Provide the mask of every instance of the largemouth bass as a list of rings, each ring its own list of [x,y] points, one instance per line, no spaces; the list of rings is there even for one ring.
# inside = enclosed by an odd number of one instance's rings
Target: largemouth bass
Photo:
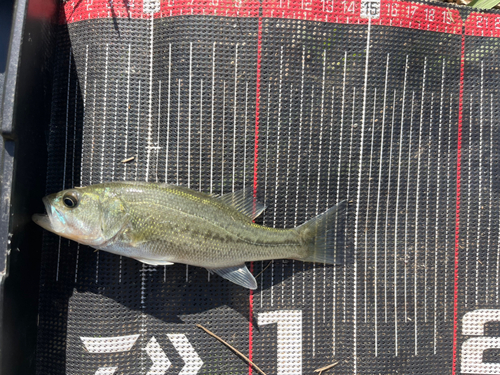
[[[277,229],[254,224],[253,219],[261,214],[265,207],[253,199],[253,191],[248,189],[216,197],[180,186],[154,183],[126,182],[111,182],[62,191],[42,198],[48,215],[33,215],[33,221],[47,230],[64,237],[100,250],[133,258],[149,265],[170,265],[174,263],[182,263],[206,268],[226,279],[249,289],[257,289],[256,280],[246,267],[245,262],[278,259],[293,259],[306,262],[335,263],[335,248],[343,233],[343,218],[346,205],[345,200],[324,213],[296,228],[290,229]]]

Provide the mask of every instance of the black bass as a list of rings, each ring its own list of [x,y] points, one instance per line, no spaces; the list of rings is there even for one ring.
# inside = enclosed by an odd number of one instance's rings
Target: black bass
[[[43,198],[47,215],[34,215],[33,220],[48,231],[97,249],[132,258],[149,265],[170,265],[174,263],[182,263],[206,268],[224,278],[249,289],[257,289],[256,280],[246,267],[245,262],[278,259],[293,259],[301,261],[335,264],[335,248],[343,233],[343,221],[346,205],[345,201],[298,227],[291,229],[276,229],[255,224],[252,220],[261,214],[265,207],[253,199],[253,192],[248,189],[216,197],[180,186],[139,182],[111,182],[61,191]]]

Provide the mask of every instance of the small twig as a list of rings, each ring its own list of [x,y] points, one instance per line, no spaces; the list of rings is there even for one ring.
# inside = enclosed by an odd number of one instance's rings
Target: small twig
[[[259,276],[271,265],[272,261],[270,261],[266,267],[260,272],[255,276],[254,276],[257,280],[258,276]]]
[[[197,327],[202,329],[203,330],[208,334],[215,338],[221,342],[232,350],[249,364],[253,367],[260,373],[263,375],[266,375],[256,364],[251,361],[244,355],[239,351],[232,346],[221,338],[207,329],[201,325],[200,324],[196,324]]]
[[[319,372],[319,375],[321,375],[323,372],[324,371],[328,370],[332,368],[338,364],[340,362],[336,362],[334,363],[329,365],[321,368],[319,369],[314,370],[314,372]]]
[[[127,163],[134,160],[135,158],[133,155],[132,157],[126,158],[122,160],[121,159],[121,163]]]

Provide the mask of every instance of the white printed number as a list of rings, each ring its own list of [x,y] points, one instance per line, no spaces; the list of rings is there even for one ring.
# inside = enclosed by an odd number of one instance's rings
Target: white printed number
[[[488,309],[480,309],[465,314],[463,318],[462,327],[462,334],[476,337],[470,338],[462,344],[461,359],[461,372],[464,374],[500,374],[500,363],[483,363],[483,354],[486,349],[500,349],[500,337],[496,337],[484,336],[484,325],[488,322],[500,322],[500,310]]]
[[[433,8],[429,9],[424,9],[425,16],[425,20],[428,21],[432,22],[435,21],[435,9],[431,9]]]
[[[312,0],[302,0],[302,1],[301,5],[302,9],[307,10],[312,10]]]
[[[147,14],[153,14],[160,11],[161,7],[160,0],[144,0],[143,5],[143,12]]]
[[[324,12],[333,13],[334,9],[334,0],[323,0],[323,10]]]
[[[344,9],[344,13],[350,13],[354,14],[355,10],[355,5],[354,1],[343,1]]]
[[[380,0],[362,0],[361,3],[361,11],[360,16],[361,18],[365,18],[378,19],[380,16]]]
[[[280,311],[267,312],[258,314],[258,322],[259,326],[277,323],[277,375],[302,375],[302,311],[298,310],[282,310]]]

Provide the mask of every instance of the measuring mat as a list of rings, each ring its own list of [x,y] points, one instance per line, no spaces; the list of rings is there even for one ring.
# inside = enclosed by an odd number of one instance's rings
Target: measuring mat
[[[499,122],[500,12],[482,13],[451,5],[378,0],[290,0],[268,1],[218,0],[74,0],[61,4],[54,68],[52,121],[50,131],[47,194],[71,187],[119,180],[167,182],[218,195],[250,187],[267,207],[258,223],[275,228],[294,228],[343,200],[350,202],[345,223],[346,242],[337,252],[338,266],[279,260],[247,264],[260,286],[252,292],[199,268],[180,264],[156,267],[91,249],[46,232],[42,264],[37,365],[39,374],[132,374],[233,375],[258,373],[221,343],[195,326],[200,323],[249,357],[268,375],[301,375],[338,362],[327,374],[500,374],[500,313]]]

